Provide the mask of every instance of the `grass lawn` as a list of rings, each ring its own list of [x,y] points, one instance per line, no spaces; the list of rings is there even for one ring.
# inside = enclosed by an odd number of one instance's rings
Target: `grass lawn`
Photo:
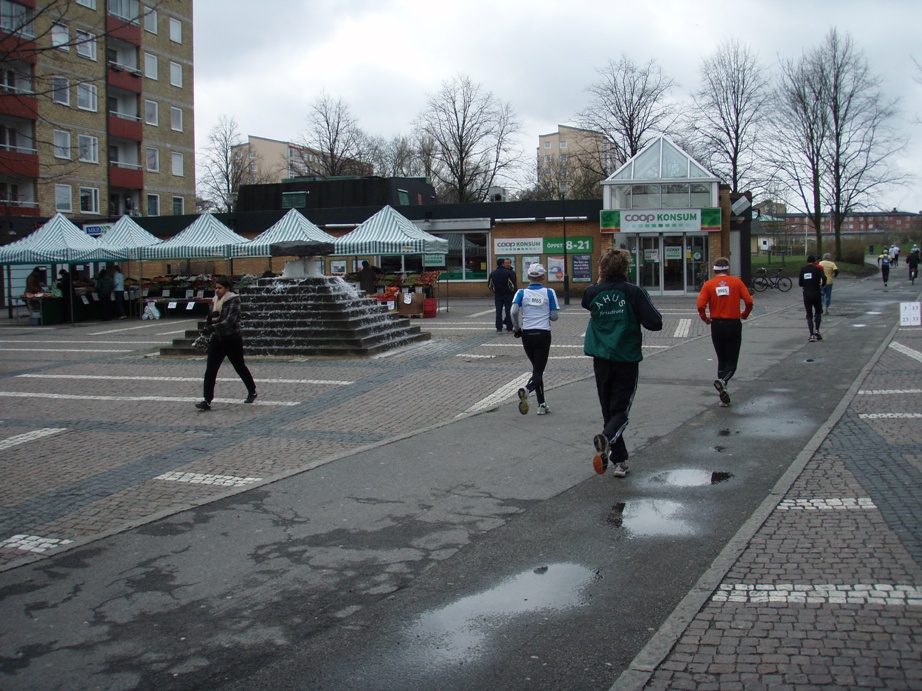
[[[773,274],[780,266],[786,275],[796,277],[801,269],[806,263],[806,258],[802,255],[787,256],[783,258],[777,255],[772,255],[770,264],[768,255],[752,255],[751,262],[753,276],[759,268],[764,267]],[[877,274],[879,270],[875,265],[863,264],[854,264],[838,261],[837,265],[841,275],[859,278]]]

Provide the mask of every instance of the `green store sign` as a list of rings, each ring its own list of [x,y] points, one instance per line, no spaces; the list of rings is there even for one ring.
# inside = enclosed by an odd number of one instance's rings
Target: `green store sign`
[[[702,232],[719,231],[721,226],[721,210],[717,208],[704,208],[700,209],[672,209],[668,210],[646,209],[620,210],[604,210],[600,212],[600,229],[602,233],[610,233],[669,232]]]
[[[590,237],[568,237],[566,243],[566,250],[568,253],[575,252],[593,252],[593,239]],[[544,238],[543,252],[545,254],[564,252],[564,242],[562,238]]]

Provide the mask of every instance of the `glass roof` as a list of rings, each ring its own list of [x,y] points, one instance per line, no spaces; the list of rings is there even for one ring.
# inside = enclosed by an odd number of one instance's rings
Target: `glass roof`
[[[692,180],[717,181],[716,177],[663,135],[660,135],[608,178],[607,181],[649,181],[672,180]]]

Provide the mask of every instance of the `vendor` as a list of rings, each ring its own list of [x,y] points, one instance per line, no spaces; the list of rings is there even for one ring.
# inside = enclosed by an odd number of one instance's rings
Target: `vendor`
[[[35,267],[31,273],[27,276],[26,283],[26,293],[28,294],[35,295],[44,293],[43,281],[44,277],[42,267]]]

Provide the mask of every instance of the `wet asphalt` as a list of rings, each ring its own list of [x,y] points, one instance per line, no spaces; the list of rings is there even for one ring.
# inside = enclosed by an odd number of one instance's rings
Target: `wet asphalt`
[[[731,408],[717,408],[712,345],[705,335],[646,355],[629,428],[630,475],[624,480],[593,474],[591,439],[601,425],[592,380],[583,376],[549,389],[550,415],[519,415],[514,396],[480,414],[465,416],[327,461],[311,470],[114,534],[53,557],[0,573],[0,619],[4,622],[0,663],[4,688],[331,689],[610,688],[649,646],[670,647],[683,630],[671,617],[695,591],[715,587],[739,551],[727,550],[780,500],[793,466],[828,436],[853,390],[895,333],[901,301],[919,297],[915,290],[885,292],[867,280],[837,286],[822,343],[809,343],[801,307],[787,303],[746,323],[740,370],[730,384]]]

